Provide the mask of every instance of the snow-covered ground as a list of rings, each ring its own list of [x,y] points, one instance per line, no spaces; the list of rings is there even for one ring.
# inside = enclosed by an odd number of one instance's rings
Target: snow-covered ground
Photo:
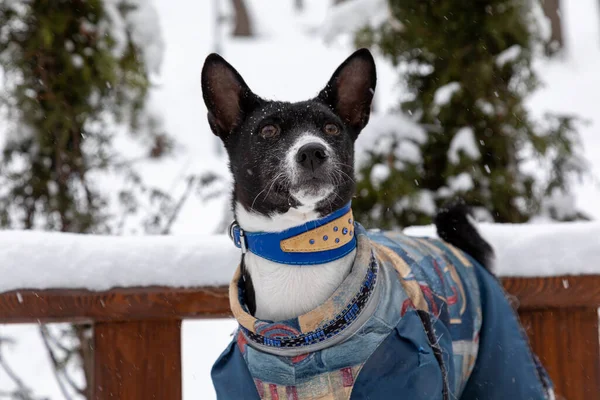
[[[175,5],[171,0],[154,0],[160,19],[165,46],[164,60],[157,88],[152,95],[152,107],[163,116],[166,130],[179,142],[175,159],[166,165],[152,164],[145,166],[144,174],[163,187],[168,187],[178,174],[213,169],[225,170],[226,160],[214,153],[219,144],[207,127],[200,87],[200,71],[204,57],[214,49],[213,5],[220,2],[225,12],[227,2],[181,0]],[[327,81],[334,69],[351,51],[350,42],[340,39],[324,42],[321,22],[327,19],[327,2],[322,0],[305,0],[307,10],[302,14],[294,14],[293,1],[247,0],[260,36],[250,40],[233,40],[222,36],[222,53],[242,74],[252,89],[263,96],[289,100],[303,99],[316,94]],[[531,112],[541,117],[545,111],[573,112],[590,122],[580,129],[586,156],[596,177],[600,177],[600,119],[597,115],[600,96],[600,13],[597,0],[572,0],[561,3],[566,32],[566,51],[562,59],[537,61],[536,68],[547,86],[532,96],[528,103]],[[214,399],[209,376],[210,366],[227,343],[234,326],[233,321],[185,321],[183,334],[184,399]],[[5,357],[37,395],[52,399],[62,399],[34,325],[0,326],[0,336],[19,338],[15,344],[3,346]],[[210,234],[219,223],[225,207],[223,197],[204,204],[193,197],[185,206],[173,229],[174,234]],[[556,251],[562,247],[562,241],[554,242],[545,236],[550,229],[540,224],[536,229],[523,233],[527,239],[500,242],[500,252],[523,250],[540,238],[546,243],[533,254],[542,262],[557,262],[547,251]],[[394,106],[400,89],[394,69],[377,56],[378,69],[377,110],[384,111]],[[577,206],[590,215],[600,219],[600,189],[597,180],[588,179],[577,186]],[[192,280],[202,278],[201,266],[193,263],[198,255],[188,248],[179,267]],[[592,237],[599,237],[597,224],[585,225],[597,231],[588,231],[576,224],[570,225],[583,240],[570,240],[574,245],[589,246],[578,250],[584,251],[594,245]],[[176,249],[193,244],[193,236],[170,244]],[[8,378],[0,374],[0,391],[10,388]],[[167,284],[166,275],[159,269],[152,278]],[[222,270],[219,279],[226,280],[234,264],[227,262],[227,271]],[[573,260],[561,259],[563,265],[586,266]],[[510,268],[515,271],[513,262],[502,264],[501,268]],[[117,284],[119,278],[114,276],[105,285]],[[547,270],[556,273],[565,271]]]

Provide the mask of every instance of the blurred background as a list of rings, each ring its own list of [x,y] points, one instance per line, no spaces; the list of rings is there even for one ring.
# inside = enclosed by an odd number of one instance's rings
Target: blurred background
[[[595,219],[600,217],[600,115],[600,0],[484,0],[473,2],[454,0],[407,1],[397,0],[0,0],[0,229],[26,229],[118,235],[223,233],[231,218],[226,154],[207,124],[200,86],[200,71],[206,54],[217,51],[235,66],[255,93],[267,98],[294,101],[316,96],[339,64],[357,47],[370,47],[378,65],[378,83],[371,122],[357,140],[357,194],[352,206],[362,224],[392,229],[430,223],[437,207],[459,195],[476,207],[478,219],[506,223],[536,223]],[[0,399],[86,399],[90,360],[90,327],[60,324],[0,326]],[[214,398],[208,371],[235,327],[231,321],[184,322],[184,398]]]

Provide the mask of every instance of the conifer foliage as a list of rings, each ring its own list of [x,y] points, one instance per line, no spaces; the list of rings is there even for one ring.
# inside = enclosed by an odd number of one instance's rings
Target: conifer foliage
[[[140,194],[166,201],[160,204],[174,206],[166,194],[147,186],[136,169],[136,160],[120,148],[127,136],[144,159],[157,159],[168,153],[172,142],[159,129],[159,124],[146,107],[151,75],[161,62],[157,51],[150,57],[143,47],[144,40],[161,34],[145,25],[146,38],[129,17],[149,5],[139,0],[4,0],[0,2],[0,74],[3,78],[0,94],[0,119],[9,123],[0,129],[0,227],[84,233],[120,233],[119,228],[126,216],[135,212]],[[39,326],[58,380],[65,399],[90,397],[92,369],[91,331],[88,325]],[[9,374],[18,388],[9,398],[32,399],[32,395],[15,374]],[[168,216],[151,216],[150,220],[160,225]],[[123,184],[100,186],[103,179]],[[71,376],[83,370],[85,378]],[[3,364],[4,372],[10,371],[10,366]],[[116,210],[124,214],[114,215]]]
[[[108,232],[107,196],[98,189],[95,180],[102,171],[121,174],[138,183],[134,172],[119,152],[114,140],[120,125],[131,132],[148,148],[149,157],[160,157],[168,147],[166,137],[156,132],[153,119],[143,110],[149,87],[149,68],[127,22],[127,15],[136,9],[131,2],[115,0],[89,0],[23,1],[7,0],[0,3],[0,66],[4,74],[4,88],[1,106],[9,122],[0,160],[0,226],[29,229],[42,229],[72,232]],[[129,198],[125,192],[120,198]]]
[[[541,120],[534,119],[525,107],[525,100],[540,85],[532,68],[532,57],[542,52],[548,36],[539,4],[531,0],[484,0],[473,2],[454,0],[417,1],[389,0],[390,16],[382,25],[362,29],[356,36],[356,45],[372,47],[395,65],[407,90],[399,102],[401,110],[413,117],[426,133],[422,141],[407,141],[400,131],[383,152],[369,152],[369,161],[359,169],[358,196],[353,203],[355,210],[368,225],[390,227],[429,223],[436,208],[457,195],[489,212],[488,217],[499,222],[523,222],[540,215],[564,221],[580,217],[571,205],[570,182],[585,169],[578,152],[579,140],[576,130],[578,120],[573,116],[547,115]]]

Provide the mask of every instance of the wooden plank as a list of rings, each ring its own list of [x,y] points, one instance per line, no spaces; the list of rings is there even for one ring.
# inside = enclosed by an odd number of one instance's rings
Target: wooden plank
[[[143,287],[139,288],[117,288],[109,291],[99,292],[84,290],[20,290],[0,294],[0,323],[50,322],[59,321],[75,322],[80,321],[119,321],[155,319],[217,318],[230,316],[227,287],[184,288],[154,287]],[[600,276],[565,276],[541,278],[502,278],[506,290],[517,299],[521,309],[531,309],[585,307],[600,307]]]
[[[533,309],[556,308],[589,307],[600,307],[600,276],[596,275],[589,276],[565,276],[538,278],[502,278],[502,282],[506,291],[517,298],[520,308]]]
[[[103,292],[95,292],[84,290],[23,290],[0,294],[0,323],[50,322],[61,321],[69,322],[88,321],[122,321],[156,319],[213,318],[226,317],[230,315],[227,288],[197,288],[193,289],[156,287],[145,287],[143,288],[121,288]]]
[[[600,350],[598,318],[598,311],[596,307],[591,308],[578,308],[539,310],[519,310],[521,322],[529,336],[532,348],[546,368],[554,383],[557,394],[568,400],[584,400],[597,399],[600,392]]]
[[[93,400],[121,399],[134,400],[161,399],[177,400],[182,398],[181,360],[181,320],[156,320],[154,321],[117,322],[103,322],[95,325],[94,340],[94,367]]]

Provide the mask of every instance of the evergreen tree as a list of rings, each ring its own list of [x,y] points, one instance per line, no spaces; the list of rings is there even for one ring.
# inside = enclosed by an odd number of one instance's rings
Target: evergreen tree
[[[1,160],[0,225],[29,229],[38,228],[70,232],[107,232],[107,198],[100,193],[94,178],[100,172],[120,168],[122,173],[133,173],[113,143],[118,123],[126,123],[139,139],[153,146],[148,155],[159,157],[168,146],[164,136],[148,128],[152,122],[143,110],[149,86],[148,68],[127,26],[124,18],[133,11],[132,4],[125,1],[79,0],[63,0],[51,1],[34,0],[27,2],[12,1],[0,3],[0,62],[5,74],[4,106],[9,114],[9,126]]]
[[[84,233],[118,233],[126,216],[137,211],[140,196],[145,194],[148,202],[158,202],[156,215],[148,215],[149,225],[166,232],[173,217],[167,211],[178,209],[179,202],[172,201],[169,195],[146,185],[141,179],[134,160],[118,148],[124,140],[122,132],[131,132],[129,141],[136,141],[138,150],[145,152],[143,159],[158,159],[168,153],[171,143],[145,106],[150,84],[149,76],[161,61],[151,59],[142,47],[145,39],[130,17],[139,11],[137,7],[152,7],[139,0],[54,0],[6,1],[0,1],[0,71],[4,76],[0,110],[9,124],[2,128],[5,135],[0,161],[0,227]],[[66,398],[73,398],[73,393],[89,397],[90,387],[80,386],[68,375],[83,366],[87,383],[91,382],[92,364],[91,331],[88,325],[39,327],[57,374],[58,382]],[[100,180],[107,178],[127,184],[117,193],[102,193]],[[122,209],[122,215],[116,215],[117,206],[110,203],[116,196]],[[21,398],[27,389],[21,389],[14,398]],[[155,29],[151,34],[160,35]]]
[[[369,225],[388,227],[430,223],[436,208],[457,195],[489,211],[493,220],[500,222],[524,222],[539,214],[561,219],[573,219],[579,215],[573,210],[558,206],[559,200],[569,196],[569,181],[583,171],[583,163],[579,162],[576,120],[573,116],[546,115],[544,123],[533,120],[523,102],[540,85],[531,66],[533,55],[541,52],[545,44],[538,3],[528,0],[482,0],[471,2],[455,0],[417,1],[389,0],[390,17],[380,26],[364,28],[356,36],[356,45],[373,47],[399,67],[408,92],[400,102],[401,110],[414,118],[427,132],[420,141],[398,134],[379,138],[390,143],[381,150],[369,152],[369,160],[359,170],[358,195],[353,204],[358,217]],[[530,167],[532,158],[543,164],[551,173],[545,176]]]

